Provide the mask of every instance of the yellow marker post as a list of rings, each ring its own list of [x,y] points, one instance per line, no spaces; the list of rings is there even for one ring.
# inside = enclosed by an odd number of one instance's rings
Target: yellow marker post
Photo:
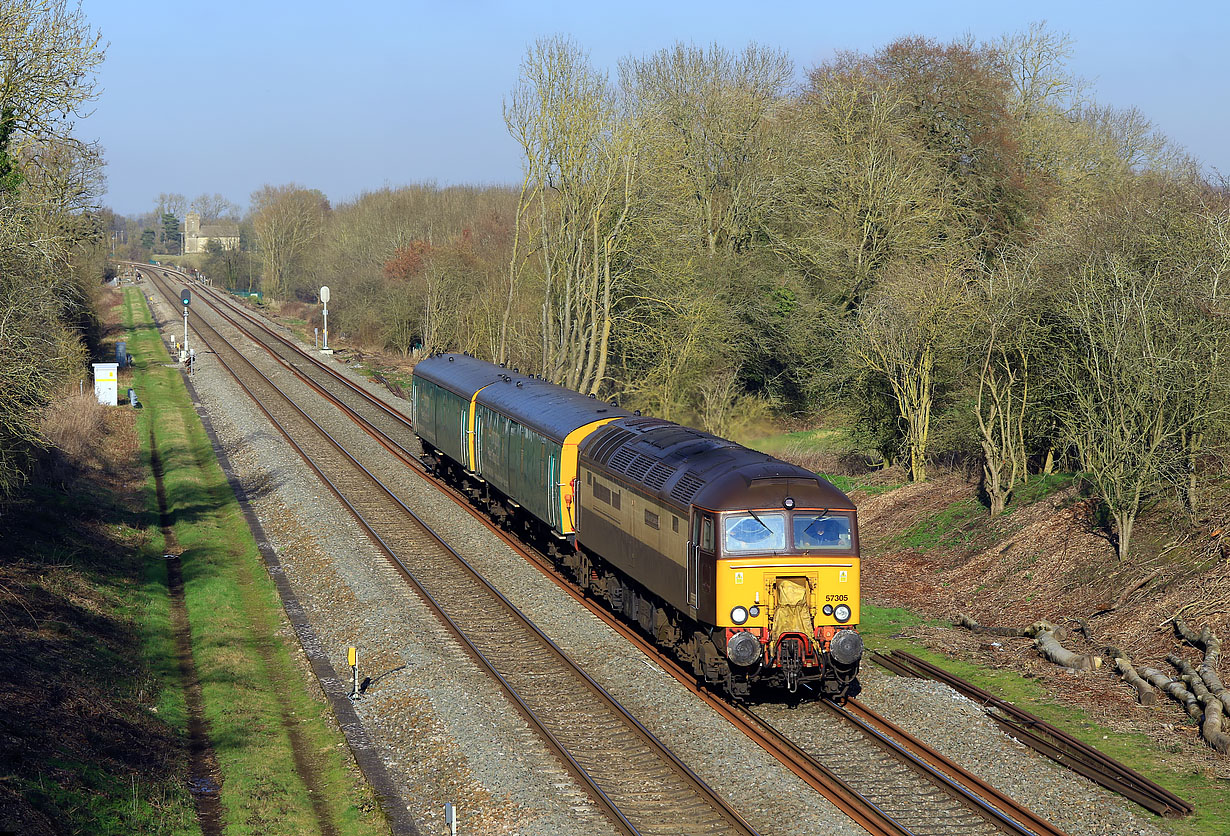
[[[349,697],[353,700],[358,698],[358,683],[357,662],[358,658],[357,653],[357,647],[351,645],[348,649],[348,663],[352,669],[352,690]]]

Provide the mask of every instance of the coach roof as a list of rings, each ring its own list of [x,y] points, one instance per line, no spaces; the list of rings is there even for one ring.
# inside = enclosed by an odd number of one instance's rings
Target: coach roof
[[[442,354],[422,359],[414,368],[412,375],[442,387],[468,400],[480,389],[499,380],[504,369],[485,361],[459,354]]]
[[[534,378],[497,369],[503,372],[503,378],[480,392],[477,398],[478,405],[487,407],[561,444],[571,432],[595,421],[632,416],[631,412],[617,406],[585,396],[564,387]]]

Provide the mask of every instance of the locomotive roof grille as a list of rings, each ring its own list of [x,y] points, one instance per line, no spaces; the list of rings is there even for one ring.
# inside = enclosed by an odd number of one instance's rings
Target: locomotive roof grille
[[[608,464],[611,469],[621,472],[627,473],[630,466],[636,458],[636,454],[630,449],[626,447],[622,447],[610,456]]]
[[[642,454],[637,454],[633,461],[629,463],[625,472],[631,477],[638,480],[643,480],[646,474],[653,465],[653,461]]]
[[[676,468],[670,468],[660,463],[656,463],[644,478],[645,483],[656,490],[661,490],[670,477],[676,472]]]
[[[672,498],[685,505],[690,504],[691,500],[706,482],[690,472],[684,472],[669,493]]]

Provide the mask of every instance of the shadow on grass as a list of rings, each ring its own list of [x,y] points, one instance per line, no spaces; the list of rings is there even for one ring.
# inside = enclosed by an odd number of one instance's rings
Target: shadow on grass
[[[88,485],[84,477],[70,493],[35,486],[20,500],[6,508],[0,536],[0,726],[0,830],[31,834],[160,832],[192,818],[191,802],[179,781],[186,753],[180,732],[157,712],[160,699],[157,672],[146,665],[139,617],[150,592],[166,594],[144,578],[150,549],[134,524],[141,517],[118,506],[105,486]]]

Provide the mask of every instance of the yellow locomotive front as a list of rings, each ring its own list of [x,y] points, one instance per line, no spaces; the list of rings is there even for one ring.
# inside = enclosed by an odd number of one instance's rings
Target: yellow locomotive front
[[[852,694],[862,653],[862,641],[855,628],[859,622],[859,567],[857,525],[853,509],[797,508],[792,497],[785,497],[779,507],[732,510],[716,513],[715,623],[723,630],[724,654],[734,671],[767,684],[778,684],[793,694],[802,685],[838,699]]]

